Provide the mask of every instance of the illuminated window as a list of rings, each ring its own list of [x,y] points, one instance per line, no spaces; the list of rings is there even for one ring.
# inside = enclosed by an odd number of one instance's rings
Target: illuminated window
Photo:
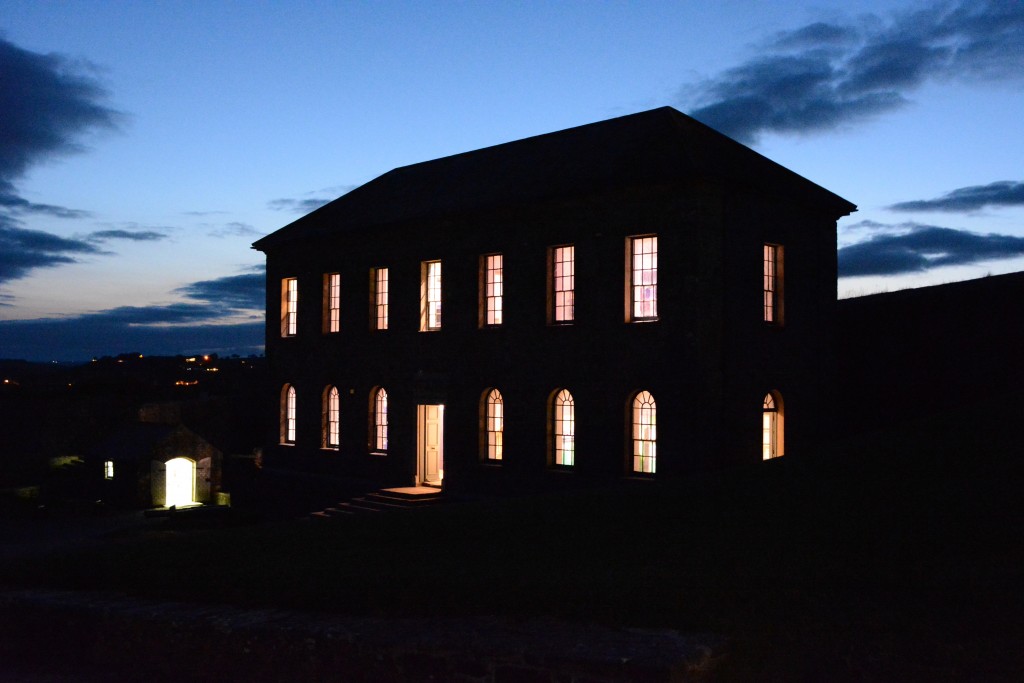
[[[629,292],[628,296],[629,308],[626,318],[631,321],[650,321],[658,319],[657,298],[657,264],[658,240],[657,236],[628,237],[628,250],[630,257],[628,268],[629,276]]]
[[[281,336],[285,337],[296,336],[297,330],[298,282],[296,278],[286,278],[282,280],[281,295]]]
[[[781,396],[776,392],[771,392],[764,397],[763,404],[762,433],[762,459],[766,460],[784,455],[784,416]]]
[[[574,246],[570,245],[550,248],[550,285],[551,289],[550,304],[550,321],[555,324],[566,324],[574,322]]]
[[[388,449],[388,400],[387,393],[383,387],[377,387],[371,395],[371,413],[372,419],[370,441],[372,450],[385,453]]]
[[[500,253],[483,256],[481,274],[481,326],[500,326],[503,321],[503,257]]]
[[[389,278],[388,268],[371,268],[370,274],[371,329],[376,330],[388,330]]]
[[[568,390],[562,389],[555,394],[552,404],[552,449],[553,461],[555,465],[566,466],[574,465],[575,446],[574,439],[575,430],[574,419],[574,399]]]
[[[294,444],[296,440],[296,392],[293,386],[286,384],[283,389],[281,397],[280,442],[286,444]]]
[[[782,246],[766,244],[763,247],[763,313],[765,322],[775,324],[782,324],[782,277],[781,266]]]
[[[428,261],[421,264],[421,314],[420,331],[434,331],[441,329],[441,261]]]
[[[656,469],[656,404],[649,391],[641,391],[634,397],[632,411],[633,472],[654,474]]]
[[[324,390],[322,413],[322,448],[337,449],[340,444],[340,395],[337,387],[329,386]]]
[[[323,317],[323,333],[336,333],[340,331],[340,274],[336,273],[324,274],[323,293],[323,300],[324,304]]]
[[[105,479],[109,480],[114,478],[114,462],[111,460],[106,460],[104,463],[104,471]]]
[[[485,448],[484,455],[485,459],[494,461],[503,459],[503,399],[499,390],[493,389],[485,393],[483,404],[485,440]]]

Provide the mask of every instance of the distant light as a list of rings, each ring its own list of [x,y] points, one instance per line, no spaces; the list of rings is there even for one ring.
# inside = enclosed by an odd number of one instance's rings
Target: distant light
[[[139,354],[138,357],[140,359],[144,358],[144,355],[143,354]]]
[[[209,361],[210,358],[209,355],[204,355],[203,358],[204,362],[207,361]]]
[[[190,357],[185,359],[186,362],[193,363],[196,361],[196,357]]]

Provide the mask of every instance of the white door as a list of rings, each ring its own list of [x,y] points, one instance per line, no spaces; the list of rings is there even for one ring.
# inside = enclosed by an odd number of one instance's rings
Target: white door
[[[166,507],[189,505],[194,503],[196,469],[195,462],[185,457],[180,457],[167,461],[166,466]]]
[[[419,433],[418,484],[440,485],[443,478],[443,417],[444,405],[418,405],[419,427]]]

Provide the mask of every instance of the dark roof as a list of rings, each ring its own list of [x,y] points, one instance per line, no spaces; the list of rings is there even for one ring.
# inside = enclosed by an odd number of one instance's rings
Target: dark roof
[[[182,425],[136,422],[123,426],[88,451],[91,456],[117,460],[137,459],[146,460],[150,458],[156,448],[182,432],[195,438],[202,439]]]
[[[262,251],[288,241],[344,230],[358,230],[452,214],[533,203],[553,198],[601,194],[614,190],[699,179],[722,181],[791,197],[802,203],[814,205],[838,218],[856,210],[855,205],[672,108],[665,107],[393,169],[254,243],[253,247]]]

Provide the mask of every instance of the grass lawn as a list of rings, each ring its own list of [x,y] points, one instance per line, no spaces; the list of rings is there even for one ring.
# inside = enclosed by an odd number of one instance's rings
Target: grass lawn
[[[1024,518],[1020,494],[1024,471],[1017,431],[1024,412],[1021,402],[992,401],[840,444],[803,461],[787,458],[634,493],[591,493],[445,506],[411,513],[351,518],[328,523],[297,521],[212,529],[163,528],[140,537],[115,539],[95,550],[0,568],[3,583],[116,590],[143,596],[372,615],[487,614],[560,617],[632,626],[717,632],[731,639],[722,680],[1020,680],[1024,675]]]

